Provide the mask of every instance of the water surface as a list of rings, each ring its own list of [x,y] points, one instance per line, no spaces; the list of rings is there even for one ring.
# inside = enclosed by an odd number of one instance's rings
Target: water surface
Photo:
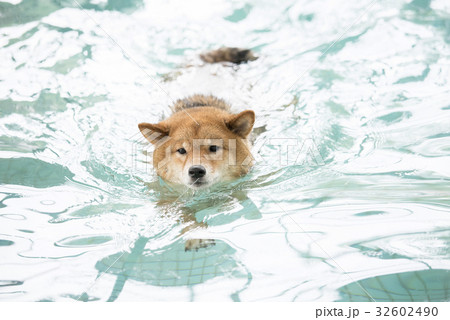
[[[243,1],[50,1],[13,0],[0,2],[0,275],[0,301],[125,301],[130,300],[217,301],[441,301],[450,299],[450,84],[450,7],[447,1]],[[156,178],[148,161],[149,147],[136,128],[139,121],[156,122],[170,113],[168,106],[176,99],[195,93],[211,93],[229,101],[237,111],[251,108],[257,113],[254,171],[233,184],[196,194],[187,192],[180,196]],[[261,58],[238,68],[221,65],[202,66],[197,53],[224,45],[252,48]],[[214,244],[196,251],[184,251],[186,238],[214,239]],[[181,236],[181,231],[195,221],[209,226]]]

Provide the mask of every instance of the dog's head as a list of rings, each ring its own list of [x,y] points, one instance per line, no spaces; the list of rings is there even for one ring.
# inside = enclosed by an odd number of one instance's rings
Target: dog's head
[[[155,147],[153,155],[153,164],[157,174],[167,181],[188,186],[195,189],[210,186],[215,183],[231,180],[247,173],[254,162],[249,149],[247,138],[251,131],[255,120],[255,115],[253,111],[247,110],[237,114],[230,114],[220,109],[212,107],[197,107],[177,112],[167,119],[157,124],[140,123],[139,128],[142,133]]]

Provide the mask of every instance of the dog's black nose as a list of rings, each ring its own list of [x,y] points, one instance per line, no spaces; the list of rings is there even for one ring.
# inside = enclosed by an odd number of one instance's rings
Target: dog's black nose
[[[195,179],[198,179],[206,175],[206,170],[203,166],[199,165],[195,165],[195,166],[190,167],[188,172],[191,177]]]

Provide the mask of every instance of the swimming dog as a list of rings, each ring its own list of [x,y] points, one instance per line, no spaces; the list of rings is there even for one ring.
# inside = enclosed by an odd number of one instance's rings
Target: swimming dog
[[[235,179],[248,173],[253,164],[248,137],[252,130],[255,120],[255,113],[251,110],[246,110],[239,113],[231,113],[229,105],[223,100],[210,95],[195,94],[189,97],[176,101],[172,108],[173,114],[168,118],[156,124],[141,123],[137,126],[146,139],[156,147],[153,153],[153,166],[159,176],[168,182],[187,186],[193,189],[199,189],[211,186],[219,182],[225,182]],[[229,48],[222,48],[200,55],[200,59],[207,63],[230,62],[236,64],[243,63],[257,59],[249,49]]]

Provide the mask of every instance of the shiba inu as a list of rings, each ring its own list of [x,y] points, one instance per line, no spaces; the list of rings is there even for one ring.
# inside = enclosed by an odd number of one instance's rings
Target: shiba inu
[[[229,105],[223,100],[215,97],[196,94],[181,100],[176,101],[172,108],[173,114],[168,118],[156,124],[142,122],[137,126],[146,139],[154,145],[153,164],[157,174],[166,181],[187,186],[194,189],[209,187],[218,182],[225,182],[239,177],[248,173],[253,164],[248,137],[252,130],[255,120],[255,113],[251,110],[246,110],[239,113],[231,113]],[[234,48],[223,48],[201,55],[201,59],[207,63],[228,62],[238,64],[257,59],[250,50]]]

